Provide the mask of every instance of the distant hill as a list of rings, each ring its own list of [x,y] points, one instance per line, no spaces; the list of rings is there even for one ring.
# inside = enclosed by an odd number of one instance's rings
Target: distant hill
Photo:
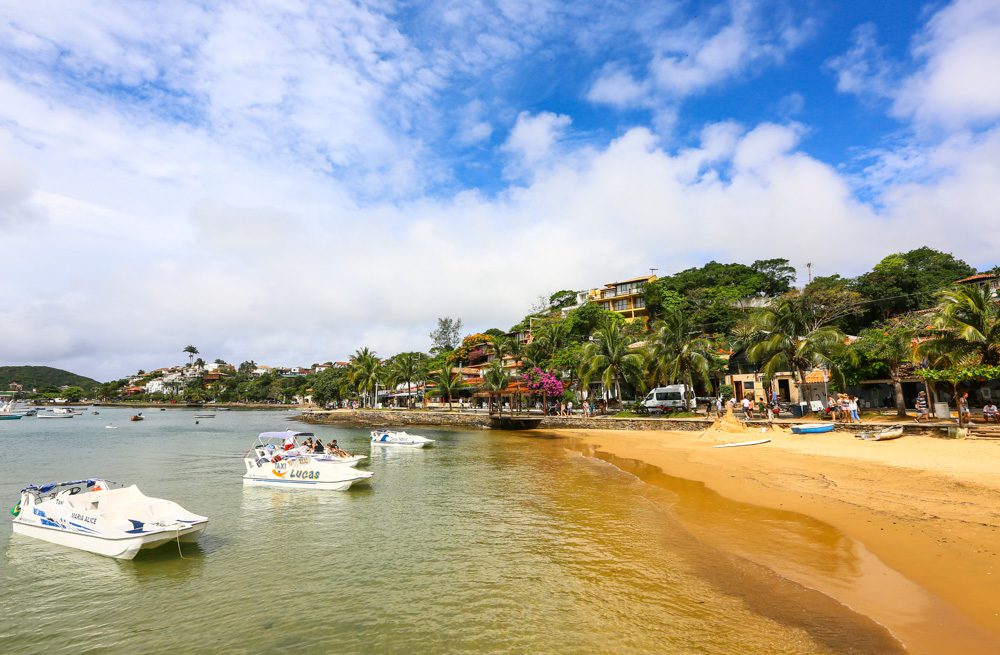
[[[64,385],[78,386],[86,390],[92,389],[100,384],[98,381],[60,369],[46,366],[0,366],[0,391],[8,391],[10,382],[16,382],[22,385],[26,392],[34,388],[39,389],[50,386],[60,387]]]

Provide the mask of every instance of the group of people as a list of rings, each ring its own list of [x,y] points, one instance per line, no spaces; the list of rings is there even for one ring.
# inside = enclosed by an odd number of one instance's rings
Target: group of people
[[[305,441],[300,445],[296,444],[295,438],[292,434],[284,439],[283,449],[286,456],[312,454],[327,454],[339,457],[350,457],[349,453],[340,448],[336,439],[330,440],[325,446],[319,438],[314,441],[312,437],[307,437]]]
[[[832,394],[828,395],[826,411],[829,417],[836,421],[855,423],[861,423],[859,408],[859,397],[843,393],[839,393],[835,396]]]
[[[735,412],[738,404],[742,407],[743,420],[754,420],[757,416],[770,420],[778,417],[781,411],[779,397],[775,392],[767,403],[764,399],[754,398],[749,392],[739,403],[735,397],[730,397],[725,404],[727,410]],[[711,412],[713,404],[717,416],[721,418],[723,414],[723,402],[720,395],[714,402],[709,404],[707,413]]]

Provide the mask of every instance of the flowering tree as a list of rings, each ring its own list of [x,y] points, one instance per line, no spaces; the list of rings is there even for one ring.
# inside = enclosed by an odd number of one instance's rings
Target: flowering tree
[[[522,381],[527,388],[531,390],[541,392],[543,396],[543,405],[545,414],[547,415],[548,409],[547,398],[550,396],[558,397],[562,395],[564,389],[562,381],[554,374],[550,372],[542,371],[539,367],[535,367],[522,374]]]

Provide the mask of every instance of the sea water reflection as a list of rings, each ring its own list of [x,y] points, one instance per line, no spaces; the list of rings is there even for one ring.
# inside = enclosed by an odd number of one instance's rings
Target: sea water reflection
[[[289,427],[283,413],[231,412],[198,423],[184,409],[151,414],[140,425],[127,425],[125,410],[104,409],[100,417],[24,423],[19,430],[0,425],[0,441],[19,456],[0,463],[0,496],[12,502],[23,483],[100,474],[124,482],[137,482],[146,493],[172,499],[212,520],[200,543],[183,548],[183,558],[168,546],[125,563],[9,535],[9,527],[2,532],[0,639],[8,653],[207,650],[236,653],[310,649],[326,652],[614,652],[618,653],[849,652],[853,648],[815,638],[804,625],[785,625],[780,614],[755,611],[743,596],[723,588],[705,572],[704,547],[672,518],[668,503],[636,478],[602,462],[581,457],[567,442],[491,432],[423,431],[438,442],[424,450],[367,449],[367,431],[317,427],[316,433],[372,458],[360,465],[375,472],[374,485],[347,492],[316,493],[242,487],[242,456],[256,432]],[[122,429],[104,432],[109,419]]]

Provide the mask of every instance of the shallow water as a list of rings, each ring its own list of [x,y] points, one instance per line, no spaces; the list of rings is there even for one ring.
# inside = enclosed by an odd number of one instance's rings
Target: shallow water
[[[670,493],[600,460],[582,456],[570,442],[508,433],[418,430],[439,441],[426,450],[368,450],[367,431],[315,426],[322,439],[336,438],[350,451],[373,455],[363,467],[375,472],[373,487],[341,492],[289,491],[242,487],[242,455],[257,432],[295,427],[283,412],[222,412],[196,425],[192,410],[146,411],[147,421],[128,423],[129,410],[100,408],[100,416],[0,422],[0,500],[11,506],[25,484],[95,476],[138,485],[148,495],[168,498],[210,518],[209,530],[197,545],[185,545],[182,559],[171,545],[124,563],[10,534],[9,525],[0,530],[0,641],[4,653],[216,651],[233,653],[307,649],[313,652],[546,653],[811,653],[895,650],[882,631],[849,612],[828,608],[823,630],[797,619],[789,605],[815,603],[801,588],[713,551],[684,531],[672,513]]]

